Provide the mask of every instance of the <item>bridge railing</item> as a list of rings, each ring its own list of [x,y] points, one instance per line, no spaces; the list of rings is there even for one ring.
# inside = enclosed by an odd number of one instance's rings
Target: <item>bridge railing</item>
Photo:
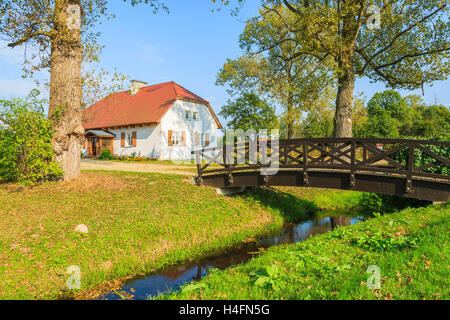
[[[387,139],[330,138],[329,138],[319,138],[315,139],[298,139],[273,141],[267,140],[261,140],[254,142],[246,142],[215,148],[200,149],[193,152],[196,158],[198,174],[197,180],[200,185],[204,177],[208,175],[227,174],[232,182],[234,173],[248,171],[259,171],[264,175],[277,170],[298,170],[303,172],[304,182],[308,186],[308,173],[314,171],[341,171],[348,172],[350,176],[350,185],[355,184],[355,174],[362,173],[403,176],[407,181],[407,192],[411,187],[412,179],[437,179],[441,181],[450,183],[450,141],[442,141]]]

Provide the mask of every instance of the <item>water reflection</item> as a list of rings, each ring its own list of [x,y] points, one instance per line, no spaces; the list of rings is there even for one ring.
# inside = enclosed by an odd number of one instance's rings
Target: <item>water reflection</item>
[[[177,290],[184,284],[193,280],[197,281],[206,275],[213,268],[222,269],[245,262],[252,258],[256,253],[273,246],[298,242],[303,241],[312,236],[325,233],[340,227],[355,224],[363,219],[357,218],[353,218],[346,216],[337,216],[328,218],[314,220],[297,224],[288,224],[279,232],[273,235],[264,237],[255,242],[246,244],[238,248],[231,249],[224,252],[219,255],[205,259],[196,263],[182,265],[138,279],[131,280],[123,287],[121,291],[125,292],[127,296],[131,294],[133,299],[144,300],[158,295],[171,290]],[[120,297],[113,292],[102,297],[102,299],[120,299]]]

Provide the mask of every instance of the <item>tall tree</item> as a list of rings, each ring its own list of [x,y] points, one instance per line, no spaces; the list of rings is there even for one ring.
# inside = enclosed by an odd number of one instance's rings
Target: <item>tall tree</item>
[[[228,120],[228,127],[235,130],[238,129],[242,129],[245,131],[252,129],[256,131],[278,129],[279,125],[275,110],[275,108],[271,106],[264,100],[260,98],[254,93],[246,93],[234,100],[229,100],[227,104],[223,106],[219,114],[223,117]]]
[[[421,1],[401,0],[386,1],[382,0],[371,1],[361,0],[261,0],[262,4],[279,13],[280,4],[296,15],[295,23],[286,23],[286,27],[294,37],[290,40],[300,45],[296,56],[311,56],[321,59],[325,57],[332,58],[333,63],[324,65],[337,77],[337,90],[335,124],[335,137],[352,137],[352,120],[351,111],[356,78],[365,76],[374,81],[381,81],[393,88],[415,89],[438,80],[447,79],[450,71],[449,55],[450,47],[450,30],[449,7],[447,0],[425,0]],[[281,35],[265,50],[269,50],[272,46],[285,41]]]
[[[217,76],[217,85],[228,85],[230,95],[243,92],[254,91],[282,107],[284,122],[287,127],[287,137],[292,138],[294,134],[294,124],[301,116],[301,111],[312,109],[323,91],[333,79],[324,68],[318,68],[320,61],[311,55],[306,58],[297,54],[301,46],[292,39],[293,35],[285,26],[295,23],[296,16],[287,9],[280,7],[275,11],[266,8],[260,9],[260,17],[248,21],[244,31],[240,36],[239,44],[243,51],[243,55],[234,60],[228,59]]]
[[[414,119],[414,123],[413,128],[411,135],[422,137],[433,138],[441,137],[449,139],[450,135],[450,108],[442,105],[431,105],[429,106],[423,106],[418,109],[417,115]]]
[[[409,128],[410,116],[410,110],[406,102],[399,93],[393,90],[387,90],[381,93],[376,93],[370,100],[367,105],[368,117],[368,121],[362,131],[365,136],[370,137],[375,137],[398,138],[403,135],[407,135],[407,128]]]
[[[38,48],[39,55],[25,62],[28,72],[44,69],[50,71],[50,93],[49,116],[53,121],[54,134],[52,143],[56,160],[61,164],[66,182],[78,176],[80,172],[81,139],[84,134],[81,120],[82,102],[82,83],[81,68],[83,59],[88,60],[97,58],[96,52],[98,48],[96,40],[96,34],[90,31],[99,19],[107,17],[107,0],[5,0],[0,3],[0,37],[9,42],[9,47],[14,47],[22,45],[30,45]],[[156,10],[166,6],[158,0],[130,0],[132,5],[143,3],[149,4]],[[83,51],[83,45],[88,49]]]

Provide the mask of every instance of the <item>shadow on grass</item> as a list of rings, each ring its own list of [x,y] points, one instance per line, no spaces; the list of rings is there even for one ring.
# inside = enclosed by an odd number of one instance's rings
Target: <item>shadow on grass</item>
[[[320,209],[316,204],[310,201],[299,198],[291,194],[269,187],[260,188],[256,187],[247,188],[245,193],[241,197],[250,199],[257,202],[264,207],[268,209],[276,210],[281,213],[282,218],[287,222],[296,222],[312,218]]]

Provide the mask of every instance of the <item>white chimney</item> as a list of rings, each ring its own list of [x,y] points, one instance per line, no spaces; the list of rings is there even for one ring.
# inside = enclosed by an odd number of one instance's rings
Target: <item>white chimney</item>
[[[147,83],[142,81],[136,80],[131,80],[131,95],[137,94],[139,90],[148,85],[147,84]]]

